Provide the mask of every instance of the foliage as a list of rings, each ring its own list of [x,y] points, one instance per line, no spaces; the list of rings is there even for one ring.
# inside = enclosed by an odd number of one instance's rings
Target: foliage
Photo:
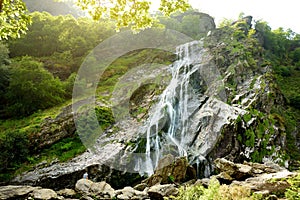
[[[286,190],[285,195],[285,197],[289,200],[300,200],[300,173],[297,174],[299,175],[295,176],[297,177],[291,178],[287,180],[290,185],[290,187]]]
[[[251,127],[248,127],[244,133],[239,135],[239,141],[245,145],[246,147],[255,148],[255,151],[251,152],[250,157],[251,157],[251,161],[256,162],[262,162],[262,160],[265,156],[269,156],[273,154],[275,148],[274,144],[270,143],[270,139],[275,132],[275,124],[278,123],[274,116],[272,115],[268,115],[255,109],[251,109],[249,113],[244,115],[242,118],[246,124],[252,119],[255,119],[255,123],[252,122]]]
[[[9,51],[7,47],[7,46],[0,42],[0,96],[3,97],[4,97],[7,91],[7,89],[9,85],[9,81],[10,73],[9,69],[7,65],[10,63],[8,53],[9,55]],[[3,114],[2,112],[5,107],[6,102],[5,98],[1,98],[0,101],[0,119]]]
[[[21,34],[23,34],[27,31],[27,27],[31,22],[31,20],[24,2],[21,0],[13,0],[15,1],[7,0],[1,0],[0,3],[0,40],[6,40],[10,38],[19,38]]]
[[[131,26],[131,29],[135,31],[142,30],[152,26],[155,19],[151,16],[149,11],[151,3],[151,1],[145,0],[121,0],[107,0],[103,1],[91,0],[90,1],[84,0],[77,0],[77,4],[84,10],[87,10],[94,20],[98,20],[101,18],[109,18],[115,22],[117,31],[122,27],[126,27]],[[189,6],[186,0],[161,0],[161,3],[159,9],[164,15],[168,16],[172,13],[178,10],[181,11],[185,11]]]
[[[26,116],[31,114],[40,109],[45,109],[63,102],[65,94],[61,83],[58,79],[53,77],[50,73],[43,68],[42,64],[36,61],[29,57],[24,57],[18,62],[14,62],[11,68],[11,73],[9,85],[7,89],[6,100],[7,98],[7,116]]]
[[[179,193],[176,197],[172,196],[171,199],[180,200],[192,200],[196,199],[203,200],[252,200],[269,199],[258,194],[251,192],[250,188],[245,186],[231,185],[221,185],[215,178],[211,178],[208,188],[206,188],[201,185],[183,186],[179,188]],[[298,176],[292,178],[288,178],[287,181],[291,186],[287,189],[285,193],[285,197],[289,200],[299,200],[300,198],[299,193],[300,195],[300,174],[296,175]]]
[[[97,118],[97,119],[99,123],[101,128],[104,130],[110,126],[114,123],[114,119],[113,114],[111,108],[102,106],[97,106],[96,108],[95,106],[95,111]]]
[[[21,163],[25,161],[27,156],[28,156],[29,150],[29,141],[27,135],[18,130],[14,130],[16,131],[6,132],[0,135],[0,152],[1,150],[0,159],[1,165],[0,170],[1,172],[6,171],[10,169],[14,169],[20,165]]]
[[[219,181],[217,179],[213,178],[212,178],[208,187],[209,188],[205,188],[201,185],[197,185],[185,187],[180,187],[178,196],[174,197],[172,197],[172,199],[179,200],[192,200],[196,199],[203,200],[248,200],[255,199],[255,197],[251,195],[250,188],[249,188],[242,186],[234,186],[220,185]]]
[[[69,51],[73,58],[86,55],[87,52],[95,47],[101,41],[113,34],[112,22],[103,20],[96,22],[86,18],[81,18],[75,19],[72,15],[60,16],[53,16],[45,12],[41,13],[35,12],[31,14],[32,18],[32,23],[29,27],[28,33],[17,40],[13,40],[9,41],[9,47],[12,57],[29,55],[38,57],[49,56],[53,55],[55,53],[62,53]]]

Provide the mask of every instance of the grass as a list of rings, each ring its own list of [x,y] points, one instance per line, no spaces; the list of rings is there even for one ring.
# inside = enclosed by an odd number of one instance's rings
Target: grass
[[[16,175],[26,171],[33,170],[38,164],[44,162],[42,161],[46,161],[44,165],[43,166],[47,165],[53,161],[64,162],[69,160],[80,154],[81,154],[86,151],[86,148],[82,143],[78,135],[77,134],[73,137],[65,138],[46,149],[44,149],[38,154],[27,157],[27,162],[23,163],[19,169],[15,171],[14,175]]]
[[[62,108],[63,108],[71,103],[71,101],[68,101],[60,105],[46,110],[37,112],[27,117],[19,119],[0,120],[0,134],[2,134],[8,131],[20,130],[25,133],[35,133],[41,130],[41,125],[44,121],[47,118],[51,118],[53,119],[60,113]]]

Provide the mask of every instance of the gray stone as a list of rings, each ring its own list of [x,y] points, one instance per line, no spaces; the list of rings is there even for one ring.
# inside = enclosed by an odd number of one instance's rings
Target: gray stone
[[[215,165],[215,166],[219,171],[223,173],[224,178],[227,180],[233,180],[231,179],[233,178],[237,180],[239,180],[250,176],[252,171],[252,167],[247,165],[241,164],[236,164],[223,158],[219,158],[214,161]],[[228,177],[233,177],[231,178],[230,178]],[[226,176],[227,178],[225,178]]]
[[[187,160],[188,159],[184,157],[178,158],[180,157],[176,158],[172,155],[168,154],[160,160],[159,161],[154,173],[154,174],[149,177],[146,181],[146,182],[148,186],[152,186],[158,184],[176,183],[180,183],[185,180],[187,171],[189,165]]]
[[[50,189],[37,189],[39,190],[34,190],[30,195],[33,199],[38,200],[44,200],[59,199],[57,193],[54,191]]]
[[[236,185],[241,185],[249,188],[253,191],[267,191],[270,193],[278,192],[281,193],[285,191],[290,185],[287,181],[287,178],[289,178],[293,177],[297,175],[297,173],[290,172],[286,170],[283,171],[274,173],[266,174],[261,174],[254,177],[249,178],[244,181],[235,181],[231,184]]]
[[[89,180],[85,179],[81,179],[76,183],[75,188],[75,190],[79,193],[85,195],[91,195],[99,197],[111,198],[114,197],[115,192],[113,188],[107,183],[103,181],[101,182],[93,182]]]
[[[35,190],[39,189],[39,187],[23,186],[19,186],[9,185],[7,186],[1,186],[0,189],[0,199],[2,200],[9,199],[18,198],[26,196],[30,193],[34,191]]]
[[[116,194],[117,199],[127,200],[128,199],[147,199],[149,197],[146,191],[140,191],[136,190],[131,187],[125,187],[125,188],[118,190],[115,191],[115,196]]]
[[[75,196],[76,194],[76,192],[72,189],[63,189],[58,191],[57,190],[57,194],[62,196],[65,197],[69,197],[70,198]]]

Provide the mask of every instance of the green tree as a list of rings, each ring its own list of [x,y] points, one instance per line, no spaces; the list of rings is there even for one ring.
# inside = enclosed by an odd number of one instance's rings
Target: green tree
[[[0,0],[0,40],[7,39],[11,37],[16,38],[20,37],[20,35],[25,33],[27,31],[27,27],[30,23],[31,22],[30,17],[28,14],[27,8],[22,0]]]
[[[3,114],[3,109],[5,108],[6,100],[7,99],[3,98],[5,96],[9,83],[10,74],[9,69],[7,65],[10,63],[9,58],[9,51],[7,47],[7,46],[0,42],[0,98],[0,119]]]
[[[0,136],[0,152],[1,150],[0,159],[1,164],[0,166],[0,170],[1,174],[6,171],[9,170],[16,168],[20,164],[25,161],[28,155],[29,151],[28,146],[29,148],[29,144],[27,135],[17,130],[16,131],[1,133]]]
[[[116,22],[116,29],[118,30],[122,27],[126,27],[131,26],[131,29],[135,31],[147,28],[152,26],[155,19],[150,13],[150,9],[151,1],[147,0],[105,0],[101,1],[95,0],[77,0],[77,4],[84,10],[88,10],[89,14],[96,20],[103,18],[111,19]],[[27,31],[27,27],[31,21],[26,6],[22,0],[0,0],[0,40],[10,38],[8,37],[16,38]],[[168,16],[172,13],[178,10],[183,11],[190,7],[187,0],[161,0],[159,9],[164,15]]]
[[[31,114],[40,109],[45,109],[63,102],[65,93],[62,84],[59,79],[53,77],[51,73],[44,69],[42,64],[36,61],[29,57],[23,57],[20,61],[12,64],[10,81],[6,97],[9,104],[7,110],[7,116],[26,116]]]
[[[77,4],[84,10],[88,10],[89,14],[96,20],[103,18],[109,18],[116,22],[116,29],[118,30],[122,27],[126,27],[131,26],[131,29],[135,31],[147,28],[152,26],[155,20],[153,16],[151,16],[149,11],[151,3],[151,1],[147,0],[106,0],[102,1],[94,0],[77,0]],[[166,16],[168,16],[176,11],[186,11],[190,6],[187,0],[161,0],[159,10]]]

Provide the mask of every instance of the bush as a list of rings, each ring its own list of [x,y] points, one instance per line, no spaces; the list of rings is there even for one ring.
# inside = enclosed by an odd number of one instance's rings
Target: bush
[[[300,172],[296,177],[289,179],[288,178],[288,183],[291,185],[290,188],[289,187],[285,193],[285,197],[289,200],[300,200]]]
[[[275,73],[284,77],[288,77],[292,75],[291,67],[283,66],[276,66],[272,69],[274,69]]]
[[[14,131],[1,133],[0,138],[0,152],[1,150],[0,159],[0,169],[1,175],[3,171],[13,170],[19,166],[22,162],[26,161],[29,151],[28,146],[29,148],[29,144],[27,135],[17,130],[18,131]]]
[[[186,188],[182,187],[179,189],[179,193],[177,197],[172,197],[173,199],[180,200],[192,200],[196,199],[203,200],[248,200],[253,199],[253,197],[251,197],[251,193],[250,188],[249,188],[242,186],[236,186],[220,185],[219,181],[217,179],[213,178],[212,178],[210,182],[209,186],[207,189],[202,186],[198,185],[191,186],[187,187]]]
[[[42,64],[36,61],[29,57],[24,57],[19,61],[14,63],[11,68],[11,73],[9,85],[7,91],[6,98],[8,103],[7,112],[8,116],[27,116],[41,109],[45,109],[51,107],[60,103],[64,101],[64,92],[62,84],[59,79],[53,77],[51,73],[44,69]]]
[[[295,108],[300,109],[300,94],[298,94],[293,96],[292,95],[289,99],[290,101],[290,105],[294,107]]]

